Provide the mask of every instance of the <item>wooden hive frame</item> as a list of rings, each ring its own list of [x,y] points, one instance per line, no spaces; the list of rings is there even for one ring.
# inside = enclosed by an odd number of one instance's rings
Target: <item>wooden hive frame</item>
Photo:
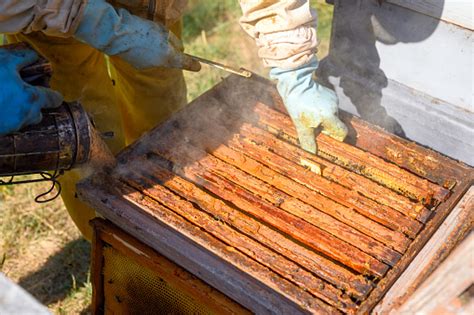
[[[119,166],[109,174],[91,178],[79,185],[79,196],[109,220],[241,304],[257,313],[366,313],[374,307],[429,239],[472,183],[474,177],[472,168],[408,141],[398,138],[347,114],[341,115],[352,131],[346,143],[340,143],[322,134],[318,136],[318,157],[298,148],[296,134],[290,119],[284,112],[274,87],[265,80],[258,78],[247,80],[231,76],[118,155]]]
[[[213,312],[217,314],[249,314],[249,312],[234,302],[218,291],[210,287],[194,276],[190,274],[158,253],[104,219],[98,218],[91,221],[94,232],[92,243],[92,250],[93,254],[91,268],[91,281],[93,285],[92,308],[93,314],[114,313],[124,313],[117,305],[121,303],[111,303],[107,301],[105,296],[107,290],[106,286],[113,280],[105,279],[104,268],[105,262],[104,249],[111,247],[121,255],[125,256],[144,268],[151,270],[171,286],[188,297],[192,298],[194,303],[208,307]],[[117,297],[109,299],[114,301]]]

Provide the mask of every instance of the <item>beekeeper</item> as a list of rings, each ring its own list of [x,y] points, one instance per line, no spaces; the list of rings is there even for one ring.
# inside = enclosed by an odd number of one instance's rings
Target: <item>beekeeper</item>
[[[186,104],[186,90],[182,69],[198,71],[201,66],[184,55],[179,38],[181,34],[181,17],[187,0],[158,0],[154,8],[148,7],[149,1],[118,0],[114,1],[94,0],[1,0],[0,5],[0,33],[7,34],[7,42],[27,42],[52,63],[53,71],[51,86],[54,91],[31,87],[19,79],[18,70],[23,66],[34,62],[37,57],[33,52],[14,52],[0,51],[0,80],[8,83],[0,85],[0,134],[4,134],[41,120],[40,108],[60,105],[62,97],[67,101],[79,100],[93,118],[99,131],[113,131],[114,137],[107,142],[114,154]],[[337,98],[335,93],[313,81],[312,74],[319,65],[315,55],[317,43],[315,13],[310,7],[309,0],[240,0],[243,15],[240,22],[244,30],[256,40],[259,55],[270,70],[271,78],[278,80],[278,90],[297,129],[301,146],[311,152],[316,152],[314,129],[320,125],[324,133],[343,141],[348,131],[337,115]],[[62,178],[62,197],[71,216],[86,238],[91,239],[91,230],[87,224],[96,213],[81,203],[75,196],[75,184],[82,175],[72,170]],[[109,56],[110,63],[106,63],[105,55]]]

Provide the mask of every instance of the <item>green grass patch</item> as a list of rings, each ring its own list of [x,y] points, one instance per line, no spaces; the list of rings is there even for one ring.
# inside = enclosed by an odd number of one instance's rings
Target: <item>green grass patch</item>
[[[189,3],[187,13],[183,18],[184,22],[183,39],[186,41],[191,40],[200,35],[202,31],[209,32],[222,25],[230,20],[234,20],[236,16],[240,14],[240,8],[237,0],[218,0],[220,1],[208,0],[203,1],[197,0],[191,0]]]

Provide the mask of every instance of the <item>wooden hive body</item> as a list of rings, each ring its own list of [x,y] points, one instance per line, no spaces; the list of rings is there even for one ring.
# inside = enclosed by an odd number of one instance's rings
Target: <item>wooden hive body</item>
[[[261,78],[247,80],[231,76],[125,150],[118,156],[119,164],[111,173],[91,178],[79,185],[79,195],[103,216],[179,265],[255,313],[365,313],[374,307],[386,291],[409,264],[459,200],[474,178],[472,168],[415,144],[389,134],[347,114],[342,115],[351,130],[347,143],[339,143],[324,135],[318,135],[319,154],[315,156],[300,149],[291,120],[284,112],[273,86]]]

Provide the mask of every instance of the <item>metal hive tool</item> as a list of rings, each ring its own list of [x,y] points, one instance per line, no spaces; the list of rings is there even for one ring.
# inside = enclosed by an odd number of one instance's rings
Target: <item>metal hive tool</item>
[[[354,117],[342,115],[352,131],[346,143],[340,143],[322,134],[318,136],[318,156],[310,154],[298,148],[295,130],[290,119],[284,112],[273,87],[267,82],[258,78],[247,80],[232,76],[146,135],[119,155],[119,165],[114,173],[86,181],[79,185],[80,197],[111,221],[252,311],[259,313],[268,311],[286,314],[306,313],[364,313],[372,309],[438,227],[473,181],[473,169],[420,146],[389,134]]]

